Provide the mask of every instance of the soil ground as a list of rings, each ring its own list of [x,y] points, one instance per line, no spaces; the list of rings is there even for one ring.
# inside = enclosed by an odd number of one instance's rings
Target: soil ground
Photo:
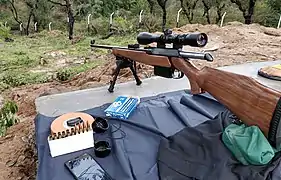
[[[71,80],[63,83],[55,81],[43,84],[30,85],[14,88],[8,91],[4,92],[3,96],[15,100],[19,106],[19,111],[18,115],[21,119],[21,122],[9,128],[6,136],[0,139],[0,180],[12,179],[19,180],[30,180],[35,179],[37,167],[37,154],[34,142],[34,125],[33,121],[36,114],[34,101],[37,97],[46,95],[102,86],[108,84],[115,66],[114,58],[111,54],[99,57],[106,61],[105,65],[97,67],[86,72],[80,73]],[[214,62],[194,61],[194,64],[200,68],[204,66],[217,67],[229,65],[240,64],[249,62],[281,60],[281,29],[267,28],[256,24],[246,25],[236,22],[232,22],[221,28],[216,25],[202,25],[194,24],[175,29],[174,32],[183,33],[198,31],[207,33],[209,37],[209,44],[203,50],[207,51],[211,51],[215,58]],[[138,64],[138,73],[142,79],[152,77],[153,69],[148,66]],[[118,83],[127,81],[133,78],[129,70],[122,70],[121,75],[118,80]],[[203,49],[186,47],[185,50],[196,51],[202,51]]]

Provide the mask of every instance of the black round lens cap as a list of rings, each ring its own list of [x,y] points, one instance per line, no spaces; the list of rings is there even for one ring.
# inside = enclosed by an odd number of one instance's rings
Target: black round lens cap
[[[111,149],[109,143],[110,142],[104,141],[97,141],[99,142],[95,142],[94,147],[95,151],[95,155],[100,158],[102,158],[106,157],[111,153]]]

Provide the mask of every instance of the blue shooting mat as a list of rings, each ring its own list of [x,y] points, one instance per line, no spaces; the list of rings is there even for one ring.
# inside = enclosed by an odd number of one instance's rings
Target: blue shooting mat
[[[195,127],[203,123],[213,119],[221,112],[226,111],[225,107],[208,94],[197,95],[195,96],[191,95],[189,90],[184,90],[157,95],[157,96],[142,98],[141,102],[131,115],[128,120],[120,120],[110,119],[109,123],[121,128],[126,134],[123,139],[111,139],[112,150],[111,154],[105,158],[96,158],[92,148],[52,158],[50,154],[47,139],[50,132],[50,126],[55,117],[47,117],[39,113],[35,119],[36,138],[36,142],[38,153],[38,163],[37,180],[70,180],[74,179],[70,172],[65,168],[64,163],[69,160],[85,153],[91,154],[95,159],[107,172],[111,176],[117,180],[156,180],[160,179],[157,161],[158,150],[161,139],[170,137],[187,127]],[[84,111],[83,112],[88,113],[96,117],[105,117],[104,111],[110,104],[105,105]],[[272,164],[271,168],[265,168],[261,172],[265,178],[271,179],[273,170],[277,167]],[[112,126],[105,136],[109,135],[115,138],[122,137],[122,132],[117,130]],[[279,172],[273,171],[274,180],[281,179]],[[103,139],[102,134],[99,138]],[[243,177],[243,171],[240,178]]]

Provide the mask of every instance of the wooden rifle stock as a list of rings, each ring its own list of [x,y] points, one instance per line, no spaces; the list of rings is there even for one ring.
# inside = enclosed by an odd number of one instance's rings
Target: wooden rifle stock
[[[192,63],[182,58],[167,57],[163,56],[150,55],[145,52],[131,50],[117,49],[113,49],[113,55],[118,56],[125,57],[132,60],[149,65],[167,67],[172,67],[184,73],[190,81],[191,90],[192,94],[200,94],[206,92],[210,94],[226,107],[247,125],[255,125],[259,127],[267,138],[270,138],[271,143],[275,143],[275,135],[280,117],[278,117],[278,121],[272,121],[275,116],[277,107],[281,97],[281,92],[276,91],[265,86],[256,81],[252,78],[245,76],[212,68],[206,67],[200,70],[195,67]],[[270,134],[269,130],[274,131],[271,129],[275,129],[275,132]],[[281,110],[279,106],[278,110],[279,114]]]
[[[168,57],[163,56],[149,55],[146,52],[129,50],[125,49],[113,49],[112,52],[115,56],[124,57],[128,58],[141,63],[153,66],[170,67],[171,67],[170,61],[169,61]]]
[[[173,66],[177,69],[183,72],[188,78],[190,80],[191,90],[193,94],[199,94],[205,91],[210,94],[226,107],[246,124],[249,125],[257,125],[263,132],[266,137],[268,137],[270,127],[272,118],[277,106],[279,100],[281,96],[281,92],[276,91],[269,88],[261,84],[252,78],[246,76],[220,70],[208,67],[204,67],[204,68],[200,70],[198,69],[188,61],[180,58],[172,58],[171,61]]]

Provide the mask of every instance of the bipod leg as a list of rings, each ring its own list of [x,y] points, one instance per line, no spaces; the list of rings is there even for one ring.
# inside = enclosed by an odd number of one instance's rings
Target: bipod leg
[[[137,75],[137,70],[136,61],[133,61],[134,69]]]
[[[114,92],[114,87],[116,83],[117,79],[121,69],[122,63],[121,61],[123,60],[117,60],[117,65],[116,69],[114,73],[114,77],[112,81],[110,81],[110,87],[108,89],[109,92],[112,93]]]
[[[138,86],[142,84],[142,82],[139,78],[137,74],[136,69],[134,69],[134,65],[132,64],[130,67],[130,69],[132,72],[137,84],[135,85],[139,85]]]

